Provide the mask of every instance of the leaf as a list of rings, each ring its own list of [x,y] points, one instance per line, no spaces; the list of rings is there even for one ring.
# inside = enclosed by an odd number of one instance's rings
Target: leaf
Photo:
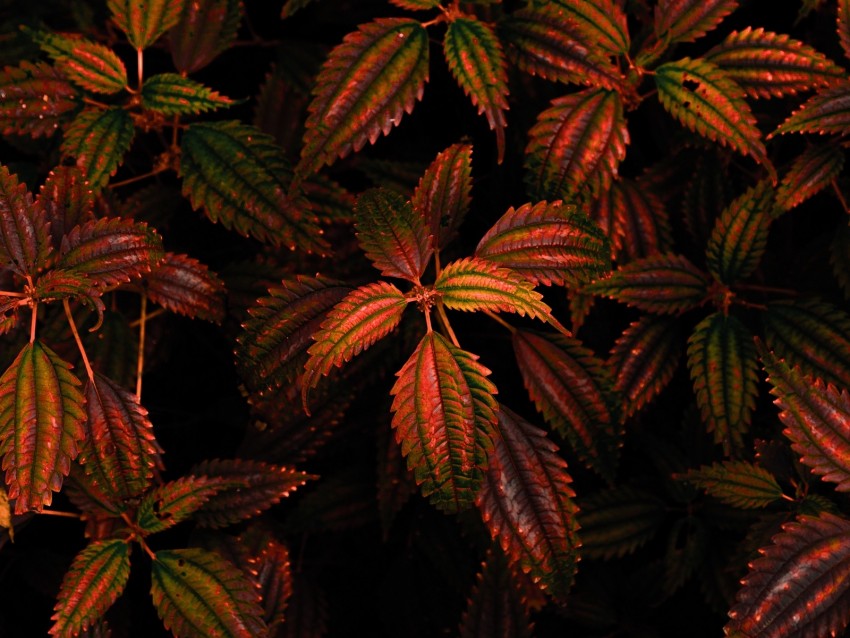
[[[608,297],[634,307],[650,312],[662,314],[679,314],[698,306],[705,301],[708,291],[708,281],[705,275],[683,256],[670,253],[662,253],[634,261],[620,267],[608,276],[585,286],[584,291]]]
[[[449,513],[459,512],[472,505],[486,469],[496,415],[497,405],[493,397],[497,388],[486,378],[491,372],[476,362],[477,357],[454,346],[438,333],[429,332],[420,342],[415,351],[397,374],[398,378],[392,389],[392,426],[395,430],[395,436],[422,492],[439,509]]]
[[[404,9],[413,10],[425,10],[437,8],[440,4],[440,0],[390,0],[391,3]]]
[[[279,638],[319,638],[326,635],[329,615],[327,599],[323,590],[309,577],[302,573],[296,573],[294,576],[293,593],[287,608],[286,620],[279,631]]]
[[[95,192],[105,186],[111,176],[115,173],[132,143],[135,131],[130,114],[124,108],[113,108],[102,110],[95,108],[87,108],[80,112],[66,129],[61,149],[64,156],[75,158],[77,167],[81,169],[85,178]]]
[[[702,154],[694,164],[692,175],[686,187],[682,204],[685,225],[695,245],[700,246],[706,245],[717,219],[728,203],[730,189],[729,174],[723,161],[718,153]]]
[[[107,5],[112,15],[112,19],[115,23],[126,35],[131,45],[138,50],[145,49],[151,45],[164,33],[177,24],[183,8],[184,0],[108,0]]]
[[[71,37],[45,31],[35,31],[28,28],[23,28],[40,47],[46,53],[55,61],[57,70],[73,82],[90,91],[107,94],[117,93],[127,88],[128,82],[126,68],[120,58],[110,49],[104,45],[81,37]]]
[[[633,553],[655,536],[665,517],[665,505],[658,497],[651,493],[631,486],[625,486],[596,492],[580,501],[580,510],[578,514],[582,540],[581,555],[589,559],[601,559],[608,560],[621,557]]]
[[[617,258],[622,262],[631,261],[656,254],[669,251],[673,245],[671,227],[668,214],[664,203],[650,184],[626,178],[622,178],[612,183],[609,194],[611,211],[616,235],[622,235],[622,247],[617,252]]]
[[[262,619],[263,612],[259,600],[259,593],[238,569],[215,554],[194,548],[183,549],[158,551],[152,565],[152,577],[151,593],[155,607],[166,628],[171,630],[177,638],[204,638],[208,636],[219,636],[223,638],[260,638],[268,634]]]
[[[744,448],[743,435],[748,431],[758,392],[757,357],[751,335],[745,326],[733,316],[715,312],[707,317],[698,324],[688,342],[688,364],[702,418],[709,432],[714,432],[714,443],[721,444],[727,456]]]
[[[423,175],[414,192],[411,202],[415,211],[425,220],[431,235],[431,245],[437,250],[443,250],[455,236],[471,205],[471,197],[472,179],[471,174],[472,146],[468,144],[455,144],[438,154]]]
[[[70,371],[71,366],[41,342],[35,341],[24,346],[14,361],[0,378],[0,445],[10,500],[15,498],[15,514],[21,514],[29,510],[40,511],[52,502],[51,492],[59,490],[70,469],[70,463],[77,455],[79,445],[85,435],[83,424],[85,420],[84,399],[78,388],[80,382]]]
[[[766,248],[767,237],[772,218],[771,214],[774,198],[774,191],[767,180],[762,180],[759,184],[751,188],[725,208],[716,222],[706,249],[706,260],[708,269],[715,278],[726,284],[733,284],[751,274],[757,267]]]
[[[139,504],[136,516],[136,523],[144,535],[160,532],[189,519],[214,495],[232,485],[242,485],[242,481],[217,477],[197,476],[187,476],[161,485],[146,495]]]
[[[525,151],[525,181],[533,198],[544,200],[569,199],[585,188],[594,193],[606,190],[616,177],[619,164],[625,157],[630,137],[623,114],[622,100],[616,92],[593,88],[570,94],[553,100],[549,108],[543,111],[529,132],[529,143]]]
[[[485,114],[491,130],[496,131],[499,164],[503,161],[505,148],[504,129],[507,125],[505,111],[509,109],[507,100],[508,92],[506,64],[499,39],[488,25],[472,17],[459,17],[450,21],[443,41],[444,55],[450,71],[464,92],[478,108],[479,114]]]
[[[619,401],[614,392],[614,380],[605,365],[577,340],[559,336],[545,337],[529,332],[518,330],[513,335],[513,348],[524,383],[530,397],[547,422],[566,438],[577,455],[586,465],[611,482],[615,477],[620,450]]]
[[[607,239],[599,227],[572,206],[562,206],[560,201],[549,203],[526,204],[516,209],[511,207],[481,239],[475,251],[475,256],[514,270],[535,284],[570,286],[578,286],[602,275],[610,269],[610,249]]]
[[[737,595],[737,602],[729,612],[730,619],[723,631],[731,637],[775,637],[840,635],[850,620],[846,581],[850,528],[849,522],[827,512],[818,517],[801,516],[797,521],[783,525],[783,532],[773,537],[771,545],[759,550],[762,556],[753,561]]]
[[[845,57],[850,58],[850,5],[847,0],[838,0],[837,5],[837,30],[840,44],[845,54]]]
[[[58,267],[86,275],[97,285],[104,287],[116,286],[140,277],[155,268],[164,257],[161,238],[156,231],[144,224],[118,218],[102,218],[87,222],[74,228],[63,238]]]
[[[348,286],[324,277],[299,276],[282,280],[280,284],[269,288],[268,295],[257,300],[256,304],[249,309],[250,318],[244,325],[244,331],[238,338],[237,360],[243,377],[258,389],[274,388],[292,382],[303,367],[307,357],[307,349],[313,343],[312,336],[318,331],[328,312],[353,290]]]
[[[558,449],[543,432],[502,405],[498,414],[499,434],[494,437],[494,451],[490,457],[490,466],[476,502],[493,538],[498,540],[510,563],[518,567],[556,600],[564,600],[570,589],[577,566],[579,542],[577,538],[578,525],[576,515],[578,509],[572,501],[575,495],[570,486],[572,480],[567,471],[566,463],[557,453]]]
[[[378,282],[354,290],[332,308],[322,323],[320,330],[313,335],[315,342],[308,350],[309,356],[302,381],[302,399],[306,408],[309,390],[316,386],[321,376],[327,376],[334,366],[340,367],[346,362],[391,332],[399,323],[408,301],[398,288],[387,282]]]
[[[41,208],[33,206],[32,197],[25,184],[19,183],[16,175],[10,173],[7,167],[0,165],[0,258],[21,275],[32,276],[46,265],[46,261],[52,248],[46,216]]]
[[[326,247],[314,217],[307,214],[304,205],[287,193],[290,171],[282,152],[273,139],[252,126],[235,121],[192,123],[181,139],[181,160],[179,172],[183,180],[182,191],[196,209],[203,208],[209,219],[237,232],[278,246],[282,244],[307,251],[323,252]]]
[[[264,613],[264,620],[269,628],[270,635],[276,635],[275,633],[288,617],[285,613],[293,591],[292,582],[293,578],[289,551],[286,545],[275,539],[270,533],[251,534],[254,530],[250,529],[239,538],[243,543],[252,542],[251,553],[256,555],[254,561],[256,574],[254,578],[259,586]]]
[[[76,556],[64,578],[59,593],[52,618],[55,622],[48,633],[63,638],[73,638],[96,622],[122,593],[129,577],[130,569],[130,546],[123,538],[112,540],[92,542]]]
[[[339,158],[360,150],[367,142],[374,143],[382,133],[386,135],[401,119],[404,112],[411,112],[416,101],[421,99],[428,76],[428,37],[425,28],[417,21],[406,18],[380,18],[372,22],[360,25],[356,31],[347,35],[340,44],[331,51],[317,78],[307,120],[301,159],[296,171],[303,175],[308,175]]]
[[[358,196],[355,208],[355,221],[358,243],[376,268],[385,276],[402,278],[418,284],[433,251],[431,245],[425,218],[408,202],[400,195],[386,189],[369,189]]]
[[[29,135],[34,138],[52,135],[64,120],[66,115],[77,107],[77,94],[75,89],[61,73],[46,63],[22,61],[19,66],[6,66],[0,74],[0,134],[5,135]]]
[[[829,88],[823,89],[807,100],[773,132],[769,135],[768,139],[781,134],[794,133],[845,134],[850,128],[850,109],[848,105],[850,101],[850,82],[845,80]]]
[[[765,507],[783,497],[783,491],[772,474],[764,468],[746,461],[730,461],[690,470],[686,473],[675,477],[693,484],[724,503],[733,507],[750,509]]]
[[[592,3],[588,3],[581,0],[555,0],[554,4],[562,11],[568,23],[585,44],[592,47],[600,47],[612,55],[624,55],[628,54],[630,46],[627,18],[622,8],[617,2],[610,0],[598,0]],[[545,8],[549,3],[542,1],[537,5]]]
[[[173,63],[178,71],[191,74],[206,66],[221,53],[229,48],[237,34],[242,14],[242,4],[240,0],[195,0],[189,3],[184,0],[182,4],[182,11],[177,22],[167,35]]]
[[[34,205],[42,210],[45,218],[49,224],[53,247],[58,250],[63,236],[74,227],[93,218],[94,202],[94,193],[78,167],[59,166],[49,173],[35,200]]]
[[[219,323],[224,319],[224,285],[219,278],[202,263],[186,255],[167,252],[162,262],[146,276],[146,289],[150,299],[170,311],[191,317]]]
[[[655,18],[654,25],[655,33],[659,40],[672,43],[677,42],[691,42],[701,37],[716,27],[723,19],[737,8],[738,4],[737,0],[660,0],[655,9]]]
[[[298,11],[312,4],[316,0],[286,0],[281,11],[281,19],[285,19],[290,17]]]
[[[829,85],[844,76],[844,71],[818,51],[798,40],[758,28],[748,27],[740,32],[734,31],[720,44],[711,49],[703,58],[722,68],[730,78],[738,83],[749,96],[756,98],[780,97]]]
[[[229,485],[213,494],[193,516],[201,527],[221,528],[254,517],[274,505],[310,480],[319,477],[289,468],[257,461],[237,459],[229,460],[216,459],[202,462],[192,467],[191,474],[212,479],[224,479]]]
[[[221,95],[200,83],[174,73],[160,73],[145,79],[141,92],[142,106],[146,109],[166,115],[178,115],[195,114],[230,106],[235,103],[231,99]]]
[[[662,106],[691,131],[745,155],[749,155],[774,177],[775,171],[767,156],[754,116],[744,99],[744,90],[716,65],[703,59],[684,58],[677,61],[663,64],[655,70],[655,81]]]
[[[842,171],[845,161],[845,155],[843,151],[837,144],[827,143],[810,145],[794,160],[777,188],[775,201],[777,212],[790,210],[829,186],[832,182]]]
[[[140,403],[136,395],[125,390],[100,373],[95,373],[94,380],[89,381],[85,390],[87,418],[86,425],[86,438],[81,448],[79,460],[95,484],[114,500],[121,501],[137,497],[149,487],[153,479],[155,468],[161,468],[160,450],[147,411]]]

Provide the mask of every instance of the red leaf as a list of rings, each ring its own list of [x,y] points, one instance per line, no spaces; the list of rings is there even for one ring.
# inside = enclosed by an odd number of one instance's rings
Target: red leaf
[[[93,219],[94,193],[78,167],[59,166],[49,173],[36,198],[34,205],[42,209],[46,221],[50,223],[50,231],[54,248],[58,249],[65,234],[76,226]]]
[[[715,28],[726,16],[734,11],[738,5],[737,0],[660,0],[655,9],[655,20],[654,27],[657,38],[666,42],[692,42]]]
[[[431,245],[437,250],[442,250],[455,236],[470,207],[472,182],[471,171],[472,146],[467,144],[455,144],[439,154],[422,176],[413,194],[412,205],[425,221],[431,233]]]
[[[241,19],[242,5],[241,0],[195,0],[182,2],[182,11],[176,24],[167,35],[173,63],[179,72],[192,73],[209,64],[218,54],[227,49],[236,36]]]
[[[671,250],[673,244],[669,216],[663,201],[649,183],[624,178],[616,181],[611,185],[609,199],[616,233],[622,246],[616,253],[618,259],[621,263],[635,260]]]
[[[35,138],[52,135],[63,121],[66,115],[78,106],[76,90],[64,76],[48,64],[40,62],[34,63],[24,61],[17,67],[5,67],[0,74],[0,132],[4,135],[29,135]]]
[[[793,133],[846,134],[850,129],[850,82],[845,80],[831,87],[821,91],[807,100],[772,133],[768,137],[768,139],[780,134]]]
[[[776,191],[776,206],[781,211],[790,210],[829,186],[832,182],[842,171],[845,161],[845,154],[841,147],[833,142],[824,144],[812,144],[795,159],[782,179]]]
[[[837,31],[840,44],[847,58],[850,59],[850,2],[847,0],[837,0]]]
[[[19,274],[32,276],[43,267],[52,248],[46,216],[42,208],[33,206],[31,194],[27,190],[25,184],[19,183],[16,175],[11,174],[6,166],[0,166],[0,252],[0,257],[5,261],[10,261],[12,266]]]
[[[203,264],[189,256],[165,252],[164,260],[146,276],[147,293],[152,301],[171,311],[191,317],[220,323],[224,318],[224,285],[218,277]]]

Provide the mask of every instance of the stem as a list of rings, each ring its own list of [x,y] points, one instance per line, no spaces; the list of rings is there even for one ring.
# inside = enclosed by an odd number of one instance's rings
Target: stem
[[[137,58],[138,80],[138,88],[141,92],[143,81],[143,51],[140,47],[137,51]]]
[[[165,168],[156,168],[148,172],[120,181],[109,184],[107,188],[111,189],[131,184],[154,176],[165,171]]]
[[[850,214],[850,208],[848,208],[848,204],[843,194],[840,190],[835,179],[830,182],[835,193],[845,212],[846,213]]]
[[[141,295],[141,306],[139,322],[139,344],[137,362],[136,397],[138,401],[141,401],[142,385],[142,375],[144,363],[144,354],[147,314],[147,293],[143,291]]]
[[[436,307],[437,311],[437,317],[441,325],[448,335],[453,344],[459,348],[461,347],[457,338],[451,326],[447,315],[446,314],[442,301],[437,301]]]
[[[38,303],[32,298],[30,302],[32,308],[30,332],[30,344],[34,343],[36,334],[37,314]],[[30,275],[26,275],[27,285],[27,290],[33,290],[34,286],[34,283]]]
[[[26,293],[14,291],[4,291],[0,290],[0,296],[15,297],[26,298],[30,296]]]
[[[67,298],[63,300],[63,306],[74,338],[81,355],[88,377],[94,385],[94,374],[82,342],[71,311],[68,300]]]
[[[484,310],[483,313],[504,327],[512,334],[516,334],[516,329],[508,323],[495,313],[488,310]]]
[[[76,513],[54,510],[42,510],[37,514],[69,518],[80,519],[81,515]]]
[[[739,283],[734,285],[734,289],[758,292],[782,294],[789,296],[797,296],[797,291],[777,287],[765,286],[758,284],[753,284]]]
[[[153,319],[162,315],[166,314],[166,310],[163,308],[159,308],[151,312],[146,314],[146,321],[149,321]],[[140,327],[141,323],[141,319],[137,319],[129,323],[129,328],[135,328]]]

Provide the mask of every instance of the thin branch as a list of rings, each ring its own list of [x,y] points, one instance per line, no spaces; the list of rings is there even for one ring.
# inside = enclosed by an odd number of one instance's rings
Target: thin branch
[[[76,513],[56,510],[42,510],[36,513],[40,515],[46,515],[60,517],[79,519],[81,518],[81,515]]]
[[[138,88],[140,92],[143,84],[143,49],[138,47],[137,52],[137,59],[138,81]]]
[[[167,311],[163,308],[159,308],[146,314],[146,321],[149,321],[160,316],[165,315]],[[129,323],[129,328],[136,328],[140,327],[141,323],[141,317]]]
[[[835,193],[845,212],[846,213],[850,214],[850,208],[843,194],[837,184],[836,179],[832,179],[831,182],[832,187]]]
[[[155,168],[148,172],[120,181],[109,184],[107,188],[113,189],[134,183],[154,176],[167,170],[164,166],[159,168]]]
[[[141,306],[139,322],[139,343],[137,361],[136,396],[137,400],[141,402],[143,369],[144,365],[144,352],[146,331],[147,311],[147,295],[144,290],[141,295]]]
[[[67,298],[63,300],[63,305],[71,330],[80,353],[89,379],[94,383],[94,373],[80,337],[80,336],[71,311],[68,299]]]
[[[516,328],[515,328],[504,320],[494,312],[488,310],[484,310],[483,313],[504,327],[512,334],[516,334]]]
[[[457,338],[450,324],[448,317],[445,312],[445,309],[441,301],[437,301],[436,307],[437,311],[437,317],[441,325],[448,335],[454,345],[459,348],[461,347]]]

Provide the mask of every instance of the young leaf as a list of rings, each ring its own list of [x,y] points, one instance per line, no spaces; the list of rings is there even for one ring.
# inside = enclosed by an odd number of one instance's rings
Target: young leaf
[[[756,98],[781,97],[831,84],[844,76],[844,71],[818,51],[800,41],[759,28],[754,30],[749,27],[740,32],[734,31],[720,44],[711,49],[704,57],[724,70],[728,76],[739,84],[749,96]]]
[[[144,49],[150,46],[166,31],[176,25],[179,19],[185,0],[108,0],[107,5],[112,15],[113,22],[126,34],[131,45],[137,49]]]
[[[790,210],[829,186],[832,182],[842,171],[845,161],[845,154],[841,147],[833,142],[824,144],[813,144],[804,150],[793,162],[777,188],[775,202],[777,211],[773,214]]]
[[[4,68],[0,75],[0,132],[4,135],[29,135],[35,138],[52,135],[63,121],[65,115],[74,110],[78,104],[76,90],[61,73],[46,63],[41,62],[33,63],[24,61],[18,66]]]
[[[182,11],[177,22],[168,34],[168,41],[174,66],[181,72],[190,74],[204,67],[229,47],[237,34],[242,12],[242,2],[238,0],[196,0],[189,2],[183,0]]]
[[[146,109],[166,115],[179,115],[196,114],[232,105],[234,101],[201,84],[175,73],[161,73],[145,79],[141,92],[142,106]]]
[[[137,510],[136,521],[141,531],[145,534],[160,532],[188,519],[194,514],[213,496],[227,487],[245,485],[244,480],[237,479],[201,476],[186,476],[176,480],[162,484],[143,498]]]
[[[505,113],[508,108],[507,96],[508,92],[506,65],[500,43],[496,35],[488,25],[472,17],[459,17],[450,22],[443,41],[444,53],[449,69],[465,93],[478,108],[479,114],[485,114],[491,130],[495,130],[497,139],[498,162],[502,163],[505,148],[504,129],[507,125]]]
[[[59,593],[52,618],[55,621],[49,633],[60,638],[73,638],[96,622],[123,592],[130,573],[130,544],[123,539],[92,542],[76,556],[64,578]]]
[[[363,25],[344,38],[343,42],[331,51],[317,78],[307,120],[302,153],[297,173],[308,175],[339,158],[360,150],[367,142],[374,143],[382,133],[386,135],[401,119],[405,111],[410,113],[416,101],[421,99],[428,76],[428,39],[426,30],[419,22],[406,18],[381,18]]]
[[[762,556],[751,563],[749,572],[742,581],[743,587],[737,592],[737,604],[729,611],[730,620],[724,630],[729,637],[776,638],[789,638],[793,636],[828,636],[841,634],[850,620],[846,575],[850,566],[850,522],[827,512],[817,518],[804,516],[794,522],[783,525],[783,531],[772,539],[772,544],[759,550]]]
[[[188,256],[169,252],[164,254],[164,259],[145,277],[147,292],[150,299],[170,311],[192,317],[219,323],[224,319],[224,284],[207,266]]]
[[[764,468],[746,461],[727,461],[691,470],[684,474],[675,477],[690,482],[722,502],[737,508],[762,508],[782,498],[783,492],[773,475]]]
[[[240,536],[239,541],[250,551],[252,561],[251,570],[253,579],[259,586],[264,613],[263,617],[268,627],[270,636],[280,636],[278,629],[288,618],[286,611],[293,592],[293,580],[289,549],[264,528],[255,525]]]
[[[85,420],[84,399],[78,388],[80,382],[70,371],[71,366],[41,342],[35,341],[24,346],[14,361],[0,378],[0,445],[9,497],[15,499],[15,513],[20,514],[30,510],[40,511],[52,502],[51,491],[59,491],[64,477],[68,474],[71,462],[77,455],[79,444],[85,436],[83,425]]]
[[[104,45],[82,38],[74,38],[44,31],[27,31],[33,39],[56,63],[57,69],[69,79],[85,89],[98,93],[111,94],[121,91],[127,87],[128,83],[126,68],[120,58],[110,49]]]
[[[592,88],[558,98],[551,102],[551,106],[539,115],[536,123],[529,132],[529,143],[525,152],[526,183],[532,196],[540,200],[570,199],[585,187],[594,193],[606,190],[616,177],[619,164],[625,157],[627,145],[630,139],[623,113],[623,105],[619,94],[610,90]]]
[[[780,134],[793,133],[846,134],[850,129],[850,109],[847,104],[850,99],[850,83],[846,80],[821,91],[807,100],[773,132],[769,135],[768,139]]]
[[[608,276],[585,286],[584,291],[608,297],[637,308],[658,314],[674,314],[681,313],[698,306],[705,300],[708,293],[708,281],[706,275],[698,269],[683,256],[667,253],[662,253],[631,262],[619,268]]]
[[[268,634],[262,619],[263,611],[259,601],[259,593],[242,572],[216,554],[195,548],[158,551],[152,565],[152,577],[151,593],[154,605],[166,628],[172,631],[177,638],[202,638],[213,636],[224,638],[259,638]]]
[[[494,438],[494,447],[486,477],[476,501],[493,538],[499,541],[510,563],[518,567],[556,600],[564,600],[569,592],[577,566],[579,542],[577,538],[578,525],[576,515],[578,509],[572,501],[575,495],[570,486],[572,480],[567,471],[566,463],[558,454],[558,448],[546,437],[545,433],[505,407],[500,405],[498,416],[498,433]]]
[[[411,202],[415,211],[425,220],[431,235],[431,244],[435,250],[442,250],[455,236],[470,207],[472,182],[471,173],[472,146],[468,144],[455,144],[439,154],[424,173],[415,190]]]
[[[655,9],[655,16],[654,27],[656,36],[661,40],[671,43],[680,42],[692,42],[715,28],[726,16],[734,11],[738,5],[737,0],[660,0]]]
[[[671,227],[668,214],[664,203],[650,184],[626,178],[621,178],[613,183],[608,194],[614,226],[614,232],[621,237],[622,247],[616,251],[617,258],[623,263],[656,254],[669,251],[673,244]]]
[[[116,171],[133,140],[135,130],[129,112],[122,108],[111,108],[104,110],[96,108],[87,108],[78,114],[67,128],[62,144],[62,152],[65,156],[75,158],[77,165],[94,191],[99,191]]]
[[[580,38],[583,43],[590,47],[600,47],[612,55],[625,55],[629,53],[630,43],[626,15],[621,6],[615,0],[597,0],[591,3],[580,0],[556,0],[552,3],[540,2],[536,5],[544,8],[550,4],[555,5],[563,15],[566,21]]]
[[[610,269],[610,248],[606,237],[599,227],[571,206],[562,206],[560,201],[549,203],[526,204],[516,209],[510,208],[482,238],[475,251],[475,256],[509,268],[521,274],[535,284],[570,286],[578,286],[600,276]]]
[[[49,173],[34,202],[34,206],[41,209],[46,220],[50,225],[50,232],[54,249],[58,249],[65,234],[75,227],[93,218],[94,202],[94,194],[79,168],[75,167],[59,166]]]
[[[454,346],[438,333],[429,332],[420,342],[415,351],[397,374],[398,378],[391,391],[393,416],[392,423],[396,438],[422,492],[437,508],[449,513],[461,512],[472,504],[482,480],[495,423],[497,406],[493,397],[497,388],[486,378],[491,372],[476,362],[477,357]]]
[[[655,536],[665,517],[665,504],[652,493],[629,486],[596,492],[580,502],[580,509],[578,516],[582,540],[581,555],[586,558],[607,560],[624,556],[632,553]]]
[[[296,246],[302,250],[322,252],[326,247],[314,217],[307,214],[302,203],[286,192],[289,182],[289,168],[281,150],[272,138],[252,126],[235,121],[207,122],[192,123],[182,137],[180,173],[183,179],[183,194],[188,197],[195,209],[203,207],[209,218],[244,235],[271,242],[275,246],[285,244],[294,250]]]
[[[20,274],[32,276],[46,264],[47,257],[52,249],[48,224],[44,210],[40,207],[33,206],[31,193],[26,189],[26,185],[18,182],[17,176],[10,173],[7,167],[0,165],[0,258]]]
[[[758,391],[757,356],[752,341],[752,336],[743,324],[733,316],[715,312],[699,323],[688,341],[687,357],[691,377],[703,420],[709,432],[713,432],[715,443],[721,444],[726,455],[743,449],[743,436],[748,430]]]
[[[751,157],[766,168],[772,176],[775,172],[768,157],[754,118],[748,105],[744,99],[744,90],[714,63],[701,59],[684,58],[658,66],[655,72],[655,81],[662,106],[689,129],[707,138]]]
[[[383,276],[403,278],[418,284],[433,251],[425,219],[414,207],[401,196],[387,189],[371,189],[362,193],[357,199],[355,210],[355,220],[358,242],[365,253]]]

